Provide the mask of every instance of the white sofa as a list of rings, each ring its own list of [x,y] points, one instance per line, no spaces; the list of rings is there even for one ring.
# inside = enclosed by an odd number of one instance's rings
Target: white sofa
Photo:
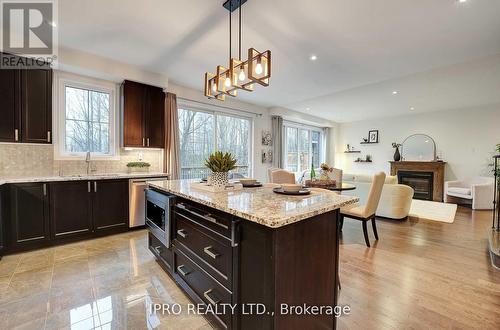
[[[458,202],[465,202],[472,205],[472,209],[477,210],[489,210],[493,209],[494,179],[490,177],[477,177],[475,178],[457,181],[449,181],[445,182],[444,197],[444,201],[453,203]]]
[[[395,176],[387,176],[384,185],[378,207],[376,213],[377,216],[394,219],[404,219],[408,216],[410,209],[414,192],[412,188],[406,185],[398,184],[397,177]],[[359,197],[361,206],[366,203],[372,180],[372,175],[356,174],[343,174],[342,181],[346,183],[350,183],[356,186],[355,190],[342,192],[343,195],[350,195]]]

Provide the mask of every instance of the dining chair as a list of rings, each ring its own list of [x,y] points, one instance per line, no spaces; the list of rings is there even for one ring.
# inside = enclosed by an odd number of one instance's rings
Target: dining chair
[[[291,172],[281,169],[277,169],[275,170],[270,172],[270,182],[272,183],[287,184],[294,184],[296,183],[295,178],[295,174]]]
[[[350,218],[362,221],[363,230],[365,242],[368,247],[370,247],[370,243],[367,231],[367,222],[371,220],[375,239],[379,240],[377,231],[375,215],[381,195],[386,175],[384,172],[379,172],[373,176],[372,182],[368,196],[367,201],[365,205],[356,205],[349,207],[344,207],[340,209],[340,230],[342,230],[344,218]]]

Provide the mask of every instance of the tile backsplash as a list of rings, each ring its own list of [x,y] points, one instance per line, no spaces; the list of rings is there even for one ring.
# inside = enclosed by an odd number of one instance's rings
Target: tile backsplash
[[[0,143],[0,177],[31,176],[43,176],[85,174],[88,166],[84,160],[54,160],[54,145],[6,144]],[[126,163],[139,160],[139,153],[141,153],[143,161],[151,163],[150,172],[163,172],[163,150],[140,149],[128,150],[120,149],[120,160],[92,160],[92,168],[98,173],[123,173],[127,171]]]

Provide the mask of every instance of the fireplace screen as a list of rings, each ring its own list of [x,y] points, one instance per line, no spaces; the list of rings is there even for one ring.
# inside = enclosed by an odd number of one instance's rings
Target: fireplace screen
[[[399,183],[410,186],[414,189],[414,199],[433,200],[433,172],[403,171],[398,171],[397,174]]]

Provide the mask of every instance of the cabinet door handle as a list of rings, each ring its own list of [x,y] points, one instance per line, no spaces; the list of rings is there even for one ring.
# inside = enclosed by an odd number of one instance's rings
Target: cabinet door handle
[[[91,190],[91,183],[92,182],[88,181],[88,191],[90,194]]]
[[[49,142],[50,144],[51,140],[51,133],[49,130],[47,133],[47,142]]]
[[[158,247],[154,247],[154,249],[159,256],[161,253],[161,249],[160,251],[161,247],[162,246],[156,246]]]
[[[43,186],[43,195],[46,196],[47,194],[47,184],[44,183]]]
[[[179,229],[178,231],[177,229],[177,234],[182,237],[185,238],[187,237],[187,234],[185,230],[183,229]]]
[[[145,138],[142,138],[142,144],[144,148],[145,145]]]
[[[19,130],[17,129],[16,128],[14,132],[15,134],[15,141],[19,141]]]
[[[186,266],[184,265],[179,265],[177,268],[177,270],[181,275],[186,276],[191,273],[190,271],[186,271],[182,269]]]
[[[147,145],[149,148],[150,144],[150,140],[151,139],[147,138]]]
[[[221,255],[216,253],[215,253],[210,250],[212,247],[213,246],[208,246],[204,248],[204,252],[212,258],[215,259],[219,256]]]
[[[219,221],[210,215],[212,214],[209,213],[205,215],[203,215],[195,211],[188,209],[184,204],[180,203],[178,203],[177,206],[178,207],[196,216],[200,217],[217,225],[227,230],[228,228],[229,227],[219,222],[217,222]]]
[[[97,181],[94,181],[94,192],[97,192]]]
[[[213,290],[214,289],[210,289],[206,291],[203,294],[206,299],[213,305],[219,304],[220,300],[213,300],[209,295]]]

